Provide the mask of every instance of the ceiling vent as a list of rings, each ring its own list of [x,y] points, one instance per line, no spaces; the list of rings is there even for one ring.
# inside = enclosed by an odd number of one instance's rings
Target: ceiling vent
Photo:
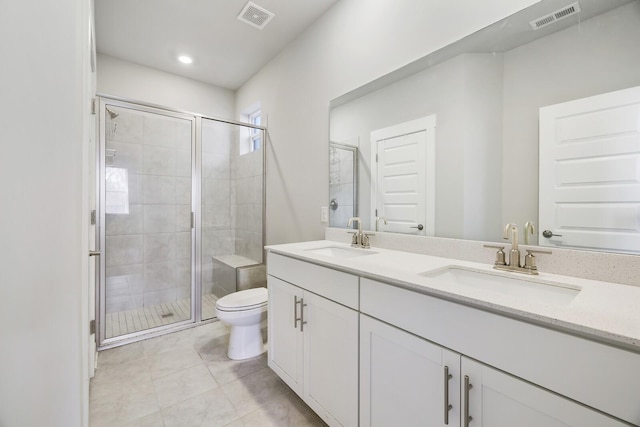
[[[579,13],[581,9],[578,2],[576,2],[552,13],[541,17],[530,22],[530,24],[534,30],[536,30],[573,15]]]
[[[237,19],[243,22],[261,30],[269,23],[274,16],[274,14],[259,6],[253,2],[249,1],[238,15]]]

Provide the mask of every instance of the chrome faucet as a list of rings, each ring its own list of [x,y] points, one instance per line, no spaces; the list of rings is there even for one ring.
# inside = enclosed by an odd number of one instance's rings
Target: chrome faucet
[[[387,221],[385,217],[376,217],[376,231],[379,231],[379,224],[381,220],[383,221],[385,225],[387,225]]]
[[[518,247],[518,229],[516,225],[510,223],[505,226],[503,237],[506,241],[511,237],[511,248],[508,259],[505,258],[504,246],[496,245],[484,245],[484,247],[498,249],[494,266],[495,269],[534,275],[538,274],[534,253],[547,254],[551,254],[551,251],[526,249],[527,254],[524,258],[524,265],[520,265],[520,251]],[[528,222],[525,226],[525,235],[529,233],[534,233],[533,228],[533,223]]]
[[[353,222],[357,222],[358,226],[358,230],[354,234],[351,245],[353,247],[370,248],[369,239],[367,234],[363,233],[362,228],[362,222],[361,218],[357,217],[353,217],[348,220],[347,227],[351,227]]]

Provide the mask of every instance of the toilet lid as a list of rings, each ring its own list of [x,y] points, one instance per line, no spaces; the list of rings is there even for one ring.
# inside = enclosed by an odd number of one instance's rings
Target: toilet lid
[[[221,298],[216,303],[216,307],[220,309],[229,311],[234,310],[248,309],[258,307],[266,304],[268,297],[267,289],[263,287],[259,288],[250,289],[232,293]]]

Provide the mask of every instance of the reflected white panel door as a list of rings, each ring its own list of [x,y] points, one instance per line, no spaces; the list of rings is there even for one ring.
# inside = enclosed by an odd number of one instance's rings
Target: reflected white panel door
[[[628,89],[540,108],[540,198],[539,202],[540,245],[601,249],[623,252],[640,252],[640,87]],[[544,237],[543,231],[550,230],[555,236]]]
[[[434,235],[435,221],[435,131],[436,122],[435,115],[381,129],[371,132],[372,160],[372,203],[371,224],[375,224],[376,217],[386,217],[387,225],[380,224],[380,230],[400,233],[422,235]]]

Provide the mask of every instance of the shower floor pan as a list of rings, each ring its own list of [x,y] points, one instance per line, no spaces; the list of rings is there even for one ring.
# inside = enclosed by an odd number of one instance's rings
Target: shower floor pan
[[[109,313],[106,316],[106,337],[111,338],[135,332],[141,331],[190,319],[191,315],[190,311],[191,303],[191,299],[184,299],[171,302],[125,311]],[[215,317],[215,307],[217,299],[213,294],[204,294],[202,300],[202,319],[209,319]]]

